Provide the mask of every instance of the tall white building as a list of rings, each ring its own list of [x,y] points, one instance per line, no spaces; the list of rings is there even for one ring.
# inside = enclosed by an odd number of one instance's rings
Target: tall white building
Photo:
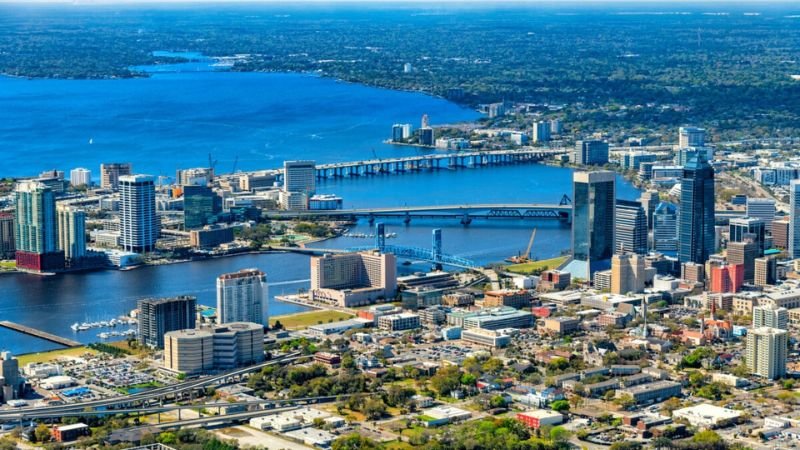
[[[147,175],[127,175],[119,177],[120,203],[120,242],[124,250],[139,253],[152,251],[160,234],[160,222],[156,212],[154,177]]]
[[[284,161],[284,186],[283,190],[286,192],[295,192],[304,193],[309,196],[314,194],[316,186],[316,165],[314,161]]]
[[[371,252],[328,254],[311,258],[311,286],[310,293],[313,299],[338,305],[344,307],[367,305],[382,300],[391,301],[395,296],[397,289],[396,258],[392,253]]]
[[[788,330],[788,324],[789,320],[788,315],[788,310],[782,307],[778,307],[769,304],[754,307],[752,319],[753,323],[752,328],[769,327],[784,330]]]
[[[771,228],[772,222],[775,218],[776,208],[776,204],[774,199],[766,198],[752,198],[748,197],[746,204],[746,216],[754,218],[761,219],[765,225],[766,231],[771,232]]]
[[[792,180],[789,186],[790,208],[790,217],[788,243],[788,247],[787,251],[790,258],[800,258],[800,180]]]
[[[256,269],[245,269],[238,272],[223,274],[217,278],[217,311],[218,323],[222,324],[234,322],[250,322],[263,325],[268,323],[266,274]]]
[[[761,327],[749,331],[747,335],[747,345],[745,361],[752,374],[770,379],[775,379],[780,378],[786,375],[786,367],[788,347],[788,335],[787,331],[768,327]]]
[[[547,142],[550,141],[551,135],[551,126],[549,122],[539,121],[533,123],[532,135],[534,144],[535,143]]]
[[[70,171],[70,184],[75,187],[80,186],[91,186],[91,171],[85,168],[75,168]]]
[[[74,206],[58,203],[56,207],[58,230],[58,248],[64,252],[65,259],[73,260],[82,258],[86,256],[86,246],[85,213],[84,211]]]

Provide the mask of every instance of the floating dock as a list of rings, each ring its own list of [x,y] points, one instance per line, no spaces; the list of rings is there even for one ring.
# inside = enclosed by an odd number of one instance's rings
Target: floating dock
[[[69,339],[65,338],[40,330],[8,321],[0,321],[0,326],[22,333],[36,337],[58,344],[68,347],[75,347],[82,346],[82,343]]]

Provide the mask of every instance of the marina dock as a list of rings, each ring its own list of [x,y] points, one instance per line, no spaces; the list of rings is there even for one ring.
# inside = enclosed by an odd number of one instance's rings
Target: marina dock
[[[75,347],[82,346],[82,343],[69,339],[65,338],[30,327],[7,321],[0,321],[0,326],[22,333],[33,336],[55,343],[68,347]]]

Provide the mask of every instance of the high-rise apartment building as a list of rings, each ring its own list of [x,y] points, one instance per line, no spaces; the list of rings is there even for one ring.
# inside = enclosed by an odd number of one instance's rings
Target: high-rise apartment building
[[[256,269],[246,269],[238,272],[224,274],[218,277],[216,282],[217,296],[217,319],[220,324],[235,322],[250,322],[264,325],[268,323],[267,308],[267,291],[266,274]]]
[[[75,168],[70,171],[70,183],[73,187],[84,186],[91,186],[91,171],[85,168]]]
[[[154,177],[147,175],[127,175],[119,177],[120,203],[120,240],[123,250],[140,253],[155,250],[155,245],[160,233],[160,222],[156,212]]]
[[[394,298],[397,290],[396,259],[391,253],[369,252],[334,254],[329,254],[311,258],[311,287],[310,292],[313,299],[330,303],[345,307],[365,305],[381,300],[389,301]]]
[[[706,131],[704,128],[690,127],[679,127],[679,148],[698,147],[705,147],[705,139]]]
[[[617,294],[624,295],[628,293],[638,293],[644,291],[645,281],[645,265],[644,258],[637,254],[633,253],[626,253],[624,254],[616,254],[612,257],[611,264],[611,284],[610,289],[613,294]]]
[[[735,293],[739,291],[744,282],[744,266],[740,264],[739,265],[727,264],[714,264],[709,271],[710,273],[711,284],[710,291],[714,293]]]
[[[541,121],[537,121],[533,123],[532,134],[532,139],[534,143],[539,143],[546,142],[550,141],[550,137],[551,127],[549,122]]]
[[[176,184],[183,186],[208,186],[213,181],[214,175],[214,169],[201,167],[202,168],[180,169],[176,171]]]
[[[74,261],[86,257],[86,243],[85,212],[80,208],[66,204],[60,203],[56,205],[58,229],[58,249],[64,252],[64,256],[67,260]]]
[[[129,163],[105,163],[100,165],[101,183],[101,187],[104,189],[111,189],[109,190],[117,191],[119,187],[119,178],[122,176],[131,175],[132,171],[132,165]]]
[[[675,205],[667,202],[661,202],[657,206],[653,215],[653,248],[659,252],[669,252],[673,254],[678,251],[678,211]]]
[[[743,217],[730,219],[729,224],[729,242],[736,242],[752,241],[756,246],[757,256],[762,256],[765,249],[765,223],[760,219],[752,217]]]
[[[615,173],[610,171],[599,171],[597,172],[575,172],[573,176],[573,210],[572,233],[573,260],[568,266],[566,270],[571,272],[574,277],[590,280],[596,271],[610,269],[610,261],[614,251],[614,229],[615,193]]]
[[[639,202],[626,200],[616,199],[615,223],[614,246],[615,252],[630,252],[642,255],[646,254],[648,250],[647,240],[648,241],[647,217],[644,209]]]
[[[19,269],[43,272],[59,270],[64,268],[64,254],[58,250],[58,240],[55,195],[51,189],[38,181],[24,181],[17,184],[15,191],[15,199],[16,205],[14,230],[17,266]]]
[[[789,318],[789,314],[787,309],[782,307],[778,307],[774,305],[761,305],[753,308],[752,317],[752,328],[769,327],[784,330],[788,330]]]
[[[772,232],[772,222],[775,218],[776,206],[775,200],[770,198],[754,198],[748,197],[746,203],[746,214],[748,217],[760,219],[762,221],[767,232]]]
[[[747,335],[746,344],[746,351],[745,362],[752,374],[769,379],[777,379],[786,376],[786,367],[788,347],[788,335],[787,331],[768,327],[761,327],[749,331]]]
[[[284,185],[283,190],[286,192],[294,192],[303,193],[309,196],[313,195],[316,189],[316,165],[314,161],[284,161]]]
[[[609,159],[609,146],[607,142],[596,140],[588,140],[586,141],[577,141],[572,156],[572,162],[581,165],[603,165],[608,163]]]
[[[679,261],[688,262],[704,263],[715,250],[715,214],[714,173],[712,167],[704,159],[694,158],[687,163],[683,170],[683,175],[681,179],[681,190],[679,212]]]
[[[154,348],[163,348],[164,342],[164,334],[171,331],[191,329],[195,328],[196,322],[196,297],[190,296],[179,296],[179,297],[155,299],[143,299],[138,301],[138,339],[141,344]]]
[[[686,262],[681,265],[681,279],[685,280],[692,283],[705,283],[705,266],[702,264],[690,262]]]

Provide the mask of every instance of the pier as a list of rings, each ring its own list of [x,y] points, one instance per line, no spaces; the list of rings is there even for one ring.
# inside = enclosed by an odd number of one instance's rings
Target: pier
[[[75,347],[82,346],[82,343],[69,339],[65,338],[40,330],[8,321],[0,321],[0,326],[22,333],[33,336],[55,343],[68,347]]]

